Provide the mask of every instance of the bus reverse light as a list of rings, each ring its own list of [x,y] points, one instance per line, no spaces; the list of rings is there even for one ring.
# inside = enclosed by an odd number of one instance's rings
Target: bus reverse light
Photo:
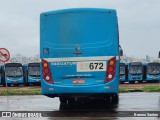
[[[46,76],[46,80],[49,81],[50,79],[50,77],[48,76]]]
[[[109,74],[108,77],[110,80],[112,78],[112,74]]]

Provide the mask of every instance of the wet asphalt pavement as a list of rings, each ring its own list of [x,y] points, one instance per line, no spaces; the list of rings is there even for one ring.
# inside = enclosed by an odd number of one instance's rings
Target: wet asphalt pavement
[[[29,96],[0,96],[0,111],[46,111],[48,112],[43,112],[51,117],[35,118],[29,118],[32,120],[32,119],[45,120],[53,120],[57,119],[64,120],[81,119],[88,120],[92,119],[97,120],[101,119],[120,120],[124,120],[122,119],[129,120],[138,120],[136,119],[145,120],[160,120],[160,112],[158,112],[159,114],[159,118],[157,117],[132,117],[135,112],[140,110],[143,114],[144,113],[143,111],[149,111],[149,113],[154,113],[154,111],[160,111],[160,93],[135,92],[131,93],[120,93],[119,98],[120,96],[119,104],[113,104],[109,102],[107,103],[102,102],[104,101],[97,101],[93,100],[82,104],[79,100],[74,104],[69,105],[67,104],[60,104],[59,99],[57,98],[49,98],[41,95]],[[10,119],[14,120],[23,119],[21,118],[6,118],[4,119]],[[2,119],[3,120],[4,118],[1,118],[0,119],[1,120]],[[22,118],[25,119],[29,119],[27,118]]]

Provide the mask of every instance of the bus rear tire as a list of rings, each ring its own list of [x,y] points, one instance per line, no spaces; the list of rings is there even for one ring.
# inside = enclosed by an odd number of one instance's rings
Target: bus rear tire
[[[118,104],[119,102],[119,95],[117,94],[113,94],[112,97],[112,103],[114,104]]]
[[[75,98],[68,98],[68,104],[74,104],[75,102]]]
[[[62,104],[67,103],[67,98],[63,97],[59,97],[60,103],[64,103]]]

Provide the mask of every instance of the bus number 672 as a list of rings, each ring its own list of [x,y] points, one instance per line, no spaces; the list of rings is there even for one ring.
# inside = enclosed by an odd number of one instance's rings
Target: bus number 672
[[[95,70],[98,69],[105,69],[103,67],[103,63],[90,63],[89,66],[90,70],[94,70],[95,68]]]

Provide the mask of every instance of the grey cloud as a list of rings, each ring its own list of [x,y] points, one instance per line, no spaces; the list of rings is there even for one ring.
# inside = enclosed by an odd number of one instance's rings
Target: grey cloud
[[[0,45],[3,47],[7,47],[13,54],[18,52],[25,55],[33,55],[39,53],[39,14],[44,11],[49,11],[57,9],[82,7],[116,8],[119,20],[120,41],[122,48],[123,46],[124,52],[128,55],[133,55],[139,57],[143,57],[147,54],[151,56],[157,56],[159,50],[160,38],[160,14],[157,12],[160,11],[160,6],[159,8],[160,0],[132,0],[128,1],[120,0],[117,1],[113,0],[56,0],[52,1],[42,0],[15,0],[13,1],[7,0],[1,1],[0,8]]]

